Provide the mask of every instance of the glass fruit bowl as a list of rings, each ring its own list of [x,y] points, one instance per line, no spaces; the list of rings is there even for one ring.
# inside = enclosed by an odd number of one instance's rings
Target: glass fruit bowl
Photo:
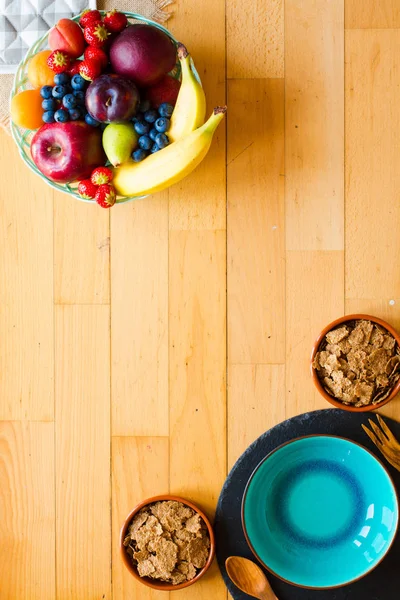
[[[12,135],[18,147],[21,158],[31,170],[45,181],[49,185],[55,189],[74,197],[83,202],[95,204],[95,200],[82,198],[77,191],[78,181],[72,183],[62,184],[54,182],[44,175],[37,167],[33,161],[30,150],[31,141],[37,130],[32,130],[21,128],[11,121],[11,129]],[[37,53],[48,48],[48,39],[49,31],[33,44],[19,65],[15,76],[11,93],[11,98],[19,92],[32,87],[29,83],[27,76],[28,64],[31,58]],[[136,13],[128,12],[124,12],[128,19],[129,23],[141,22],[156,27],[168,35],[175,45],[177,45],[177,41],[168,30],[161,25]],[[132,200],[143,198],[147,196],[139,196],[125,197],[119,196],[116,203],[123,203]],[[178,60],[176,66],[170,74],[176,79],[180,79],[180,65]],[[201,84],[200,78],[192,62],[193,72]],[[80,14],[71,19],[79,22]],[[102,15],[106,14],[105,11],[100,11]]]

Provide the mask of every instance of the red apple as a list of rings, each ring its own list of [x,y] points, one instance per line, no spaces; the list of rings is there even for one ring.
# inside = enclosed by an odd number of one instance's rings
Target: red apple
[[[145,97],[150,103],[152,107],[157,108],[163,103],[168,103],[174,106],[176,102],[180,88],[180,81],[169,75],[165,75],[158,83],[144,90]]]
[[[58,22],[51,30],[49,34],[48,41],[49,45],[52,50],[62,50],[68,54],[73,58],[77,58],[82,55],[85,47],[85,42],[82,30],[78,24],[70,19],[65,18],[58,21]]]
[[[32,140],[31,147],[32,158],[39,170],[48,178],[58,183],[66,183],[89,177],[95,167],[105,164],[106,160],[101,141],[102,136],[100,130],[90,126],[82,121],[69,121],[71,122],[45,124],[37,131]]]

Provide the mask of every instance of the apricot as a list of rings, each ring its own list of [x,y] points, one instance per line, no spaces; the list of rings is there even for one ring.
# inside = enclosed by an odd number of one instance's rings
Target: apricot
[[[31,85],[35,88],[39,88],[46,85],[54,85],[54,73],[47,64],[47,60],[51,53],[51,50],[43,50],[32,57],[28,66],[28,79]]]
[[[67,53],[73,58],[77,58],[82,55],[85,47],[85,42],[82,30],[78,24],[70,19],[65,18],[58,21],[58,22],[50,31],[48,39],[49,45],[52,50],[61,50]]]
[[[11,99],[11,119],[17,126],[28,129],[37,129],[43,125],[42,116],[43,112],[42,103],[43,98],[41,97],[39,89],[21,91]]]

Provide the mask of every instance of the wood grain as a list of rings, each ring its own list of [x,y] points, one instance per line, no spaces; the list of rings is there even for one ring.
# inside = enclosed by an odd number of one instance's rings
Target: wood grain
[[[209,510],[213,510],[226,469],[225,447],[225,400],[226,336],[225,313],[226,284],[225,277],[225,232],[194,232],[170,232],[169,308],[170,336],[170,479],[171,493],[181,493],[199,501]],[[206,477],[207,485],[203,485]]]
[[[188,178],[169,189],[169,205],[170,209],[169,224],[170,230],[218,230],[226,228],[226,201],[225,120],[219,126],[214,136],[212,146],[205,160]],[[226,93],[225,70],[225,0],[205,0],[201,2],[194,0],[185,0],[179,7],[170,23],[171,30],[176,38],[184,40],[193,57],[205,90],[207,101],[207,116],[211,114],[214,107],[225,104]]]
[[[54,468],[54,425],[50,423],[4,422],[0,423],[0,538],[0,593],[2,599],[41,600],[55,598],[55,533],[54,529],[55,513]]]
[[[237,79],[244,78],[248,79],[279,78],[284,77],[284,0],[253,0],[245,5],[239,0],[231,0],[227,5],[227,76],[231,79]]]
[[[228,470],[232,468],[235,462],[250,444],[264,432],[285,419],[285,365],[272,365],[261,364],[257,365],[230,365],[228,372],[228,459]]]
[[[55,333],[56,353],[55,385],[56,395],[56,486],[57,598],[85,599],[89,598],[111,600],[111,525],[110,504],[111,500],[110,477],[110,379],[109,308],[105,306],[64,306],[56,308],[56,322]]]
[[[170,593],[153,590],[135,581],[122,562],[120,555],[118,533],[126,517],[137,504],[147,498],[169,492],[169,441],[167,437],[115,437],[112,441],[112,488],[113,550],[112,575],[113,589],[113,598],[120,600],[168,600]]]
[[[362,3],[358,0],[345,0],[345,26],[350,29],[385,28],[396,28],[400,27],[400,5],[398,0],[362,0]]]
[[[51,420],[54,414],[53,373],[54,368],[53,317],[53,192],[22,163],[13,140],[2,131],[0,135],[0,162],[5,176],[0,194],[0,387],[0,420]]]
[[[344,313],[344,252],[292,252],[287,254],[287,279],[286,298],[287,306],[286,341],[286,418],[308,411],[327,407],[327,402],[314,387],[310,372],[310,357],[313,344],[323,327]]]
[[[286,197],[286,238],[288,250],[343,250],[344,242],[344,87],[344,0],[329,1],[325,0],[306,1],[286,0],[285,9],[286,36],[285,51],[286,139],[285,145]]]
[[[400,101],[400,70],[397,59],[400,48],[400,30],[365,31],[348,31],[346,35],[346,121],[347,125],[346,150],[346,296],[350,298],[383,299],[387,301],[400,296],[400,272],[396,259],[400,221],[400,208],[398,200],[398,191],[400,184],[400,117],[398,108]]]
[[[228,117],[228,133],[229,143],[227,181],[228,205],[228,359],[230,363],[284,363],[285,359],[285,256],[284,189],[283,175],[284,159],[284,80],[230,81],[228,99],[230,110]],[[243,114],[247,115],[245,128],[240,118]]]
[[[54,280],[55,300],[56,304],[109,304],[109,299],[109,213],[105,210],[101,211],[98,206],[84,203],[60,193],[55,193],[54,204]]]
[[[111,222],[112,248],[112,327],[111,332],[112,354],[112,424],[114,435],[169,435],[168,410],[168,198],[165,192],[149,199],[128,204],[113,214]]]
[[[169,304],[170,342],[170,491],[199,503],[209,515],[213,513],[226,473],[226,317],[226,278],[225,274],[226,254],[226,232],[183,232],[172,231],[170,236]],[[210,572],[192,588],[180,592],[183,600],[201,600],[211,597],[216,600],[226,598],[226,591],[215,563]]]

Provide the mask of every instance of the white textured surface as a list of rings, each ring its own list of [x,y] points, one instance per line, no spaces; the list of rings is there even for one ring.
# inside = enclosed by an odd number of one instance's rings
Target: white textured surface
[[[96,8],[96,0],[0,0],[0,73],[14,73],[19,63],[24,57],[29,47],[61,18],[69,18],[79,13],[86,8]]]

